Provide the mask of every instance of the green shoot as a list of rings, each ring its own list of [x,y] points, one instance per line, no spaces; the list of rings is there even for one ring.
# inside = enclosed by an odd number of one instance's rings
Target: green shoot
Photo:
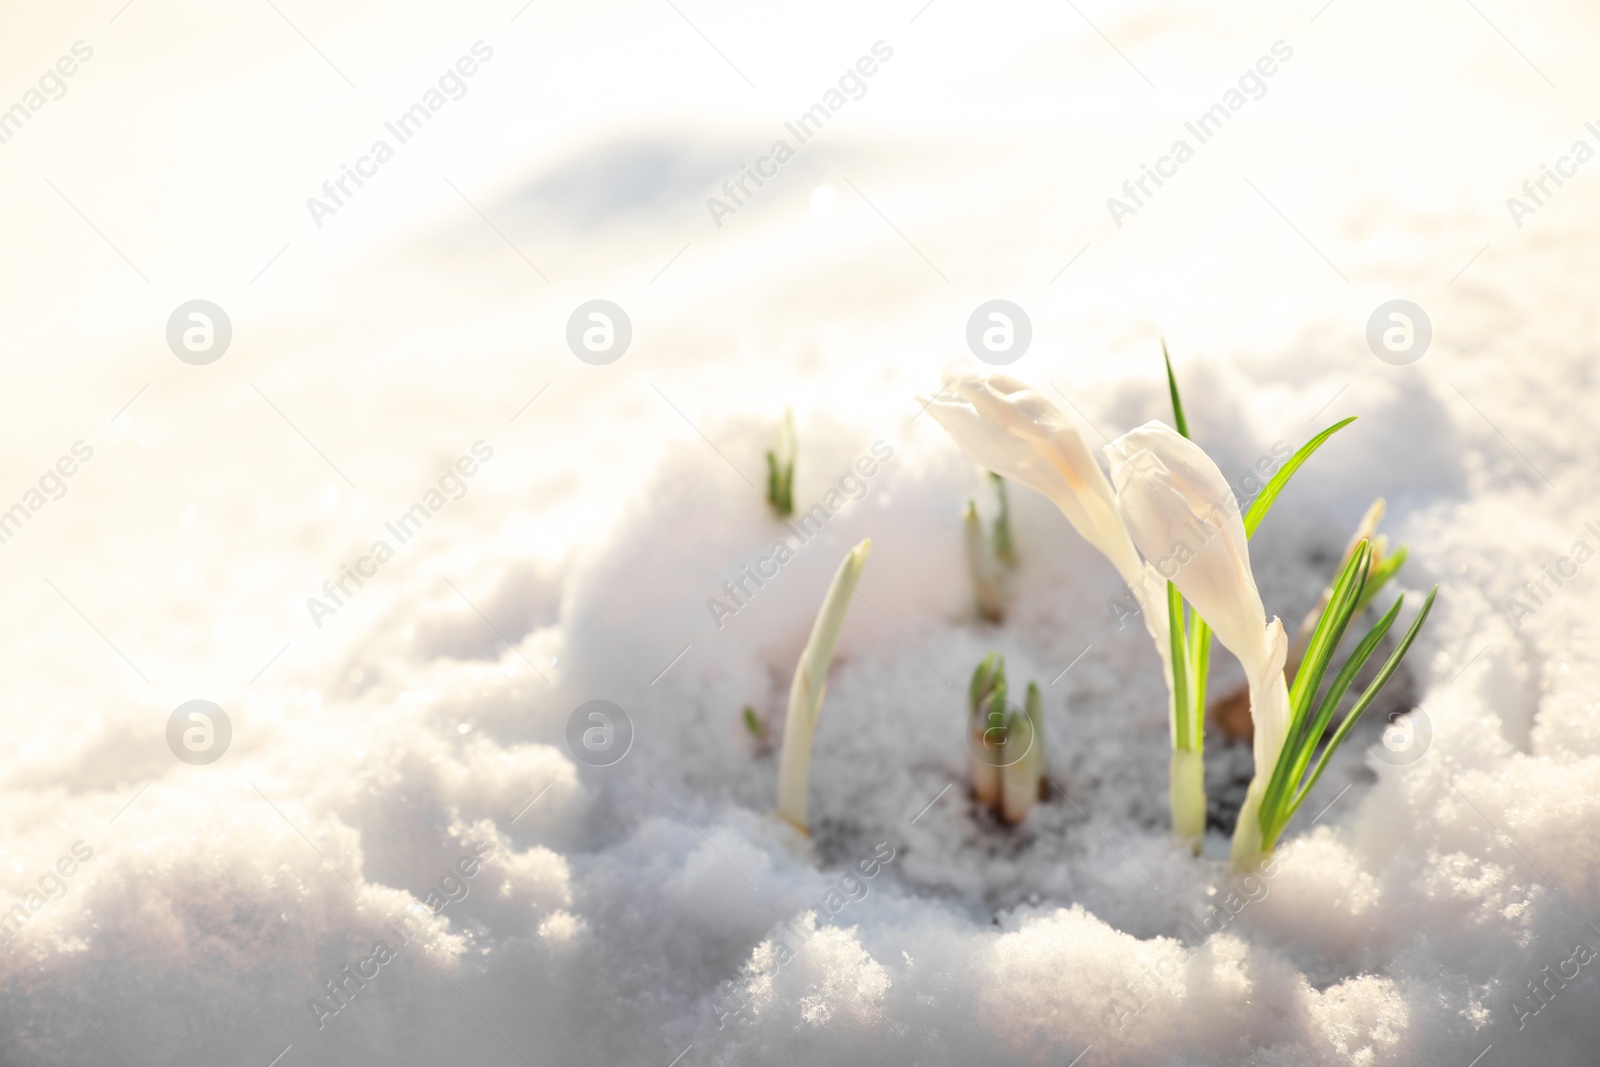
[[[1163,336],[1161,340],[1162,351],[1168,379],[1169,389],[1174,416],[1174,426],[1180,435],[1186,438],[1190,436],[1174,373],[1165,341]]]
[[[1004,657],[992,652],[981,661],[975,670],[969,685],[969,714],[976,715],[984,701],[997,686],[1003,690],[1004,686]]]
[[[1377,498],[1363,517],[1342,555],[1335,573],[1340,573],[1353,557],[1363,539],[1371,541],[1371,558],[1368,580],[1354,610],[1354,615],[1360,615],[1400,569],[1408,555],[1403,545],[1390,554],[1386,537],[1375,532],[1386,505],[1382,498]],[[1324,589],[1318,602],[1304,615],[1288,651],[1285,669],[1289,678],[1293,679],[1306,652],[1307,634],[1312,633],[1330,604],[1333,594],[1333,585]],[[1214,715],[1231,718],[1233,705],[1248,689],[1243,685],[1236,693],[1219,699],[1212,709]],[[1324,441],[1349,420],[1330,427],[1301,450],[1307,457],[1319,441]],[[1245,722],[1242,734],[1237,727],[1224,729],[1232,736],[1249,739],[1251,723]],[[1261,512],[1245,521],[1258,524],[1272,501],[1268,499]],[[1280,485],[1273,487],[1272,499],[1276,498]],[[1254,525],[1246,527],[1253,536]]]
[[[1363,540],[1370,542],[1371,556],[1367,583],[1353,610],[1359,616],[1405,562],[1407,551],[1403,545],[1390,555],[1387,537],[1377,533],[1377,527],[1385,512],[1385,501],[1379,496],[1368,508],[1343,553],[1335,572],[1340,571],[1350,562]],[[1324,589],[1319,601],[1306,615],[1299,628],[1299,635],[1290,650],[1286,669],[1292,678],[1306,652],[1304,635],[1313,631],[1331,602],[1334,589],[1331,585]]]
[[[1001,781],[1001,817],[1007,823],[1013,825],[1020,823],[1039,800],[1044,768],[1042,717],[1043,710],[1042,695],[1036,683],[1030,681],[1026,693],[1024,710],[1007,714],[1002,754]]]
[[[748,733],[758,742],[765,740],[766,729],[764,724],[758,716],[753,706],[747,704],[742,711],[742,721]]]
[[[1169,581],[1167,587],[1170,650],[1173,679],[1173,698],[1176,717],[1173,734],[1174,747],[1191,750],[1195,743],[1187,710],[1190,704],[1188,693],[1188,664],[1187,641],[1184,623],[1184,602],[1175,585]]]
[[[1301,447],[1273,476],[1245,511],[1243,522],[1247,536],[1251,537],[1290,479],[1320,446],[1336,432],[1354,421],[1356,417],[1351,416],[1326,428]]]
[[[791,687],[780,760],[778,812],[781,817],[803,833],[809,834],[807,789],[813,737],[824,694],[826,678],[840,631],[871,547],[870,540],[863,540],[846,555],[832,580],[796,669]]]
[[[963,518],[963,538],[968,569],[979,614],[987,621],[997,623],[1003,620],[1006,603],[1005,576],[1001,567],[990,551],[975,502],[969,499]]]
[[[963,518],[963,536],[969,573],[980,615],[988,621],[996,623],[1003,621],[1008,596],[1007,581],[1016,561],[1005,481],[1000,475],[990,472],[999,501],[999,509],[991,535],[986,535],[975,501],[969,499]]]
[[[1356,536],[1346,550],[1346,557],[1353,551],[1355,541],[1363,537],[1371,539],[1373,551],[1370,576],[1367,588],[1355,607],[1358,613],[1363,610],[1404,563],[1408,550],[1402,545],[1390,554],[1387,537],[1376,533],[1377,527],[1385,513],[1386,505],[1383,497],[1378,497],[1369,507],[1359,524]]]
[[[969,686],[969,716],[968,721],[969,781],[975,799],[983,806],[996,806],[1000,803],[1002,785],[1000,767],[1005,731],[1005,708],[1007,692],[1004,657],[992,652],[977,665]]]
[[[1011,519],[1005,481],[1001,475],[990,471],[989,476],[994,482],[998,501],[999,511],[993,525],[993,541],[995,558],[1003,565],[1009,568],[1016,565],[1016,557],[1011,528]]]
[[[1402,545],[1391,554],[1380,557],[1375,554],[1375,560],[1367,588],[1357,606],[1358,613],[1370,603],[1404,563],[1408,554],[1407,548]]]
[[[1318,747],[1350,685],[1397,619],[1403,598],[1399,598],[1361,640],[1323,692],[1324,684],[1340,641],[1366,595],[1366,589],[1374,580],[1372,544],[1363,538],[1335,581],[1327,608],[1322,612],[1290,691],[1290,719],[1285,743],[1272,770],[1258,813],[1262,852],[1270,852],[1345,738],[1391,678],[1414,641],[1430,611],[1437,593],[1437,585],[1428,595],[1418,615],[1373,681],[1368,685],[1313,763]]]
[[[797,447],[792,411],[786,407],[774,448],[766,452],[768,475],[767,499],[779,517],[788,517],[794,513],[793,486]]]

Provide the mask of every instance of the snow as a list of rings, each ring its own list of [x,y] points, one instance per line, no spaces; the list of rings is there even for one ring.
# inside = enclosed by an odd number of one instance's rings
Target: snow
[[[12,102],[80,38],[95,54],[0,150],[7,232],[1,504],[17,503],[78,440],[94,453],[0,548],[0,907],[24,912],[0,959],[0,1063],[19,1064],[679,1063],[1444,1065],[1593,1062],[1600,908],[1600,672],[1593,651],[1600,522],[1593,491],[1598,190],[1582,168],[1517,226],[1504,203],[1587,132],[1593,12],[1570,2],[1511,7],[1156,3],[976,6],[503,4],[229,8],[139,0],[120,11],[61,5],[14,13],[1,43]],[[1058,397],[1094,446],[1167,411],[1158,342],[1171,347],[1195,435],[1237,487],[1259,460],[1346,415],[1360,415],[1300,473],[1252,544],[1267,609],[1298,623],[1366,505],[1383,494],[1411,600],[1437,582],[1440,598],[1389,699],[1428,726],[1425,752],[1402,764],[1363,729],[1308,799],[1273,870],[1242,880],[1226,867],[1226,829],[1250,774],[1249,746],[1207,743],[1213,827],[1199,859],[1167,838],[1164,686],[1143,627],[1115,621],[1116,574],[1038,494],[1012,487],[1020,570],[1004,625],[977,622],[963,566],[960,509],[990,489],[913,399],[962,366],[970,309],[1001,296],[1028,310],[1034,346],[1006,371]],[[965,680],[989,650],[1045,692],[1048,797],[1015,829],[973,809],[964,793]],[[775,819],[776,753],[791,671],[839,558],[865,536],[874,549],[841,639],[815,739],[808,840]],[[746,209],[714,226],[703,200],[882,39],[895,56]],[[495,54],[428,126],[319,229],[304,202],[478,40]],[[1255,99],[1118,228],[1104,205],[1280,39],[1295,53]],[[492,453],[449,503],[322,619],[308,605],[480,440]],[[804,543],[765,508],[763,454],[787,405],[799,428],[798,507],[845,498]],[[163,335],[172,308],[201,297],[227,309],[233,345],[208,367],[175,360]],[[601,297],[627,309],[634,342],[615,364],[581,363],[563,341],[573,307]],[[1418,362],[1394,367],[1366,349],[1367,316],[1396,296],[1426,308],[1434,342]],[[165,741],[173,708],[199,698],[225,708],[234,739],[214,764],[181,763]],[[568,741],[575,708],[595,699],[624,710],[632,747],[608,766]],[[793,556],[718,625],[706,603],[788,537]],[[744,730],[746,704],[768,725],[765,746]],[[1214,692],[1242,680],[1219,655]]]

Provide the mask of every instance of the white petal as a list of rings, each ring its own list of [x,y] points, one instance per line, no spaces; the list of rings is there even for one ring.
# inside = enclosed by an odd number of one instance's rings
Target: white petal
[[[1132,584],[1141,572],[1141,563],[1116,508],[1112,487],[1082,438],[1076,424],[1046,398],[1018,380],[1002,375],[965,374],[952,377],[927,410],[946,428],[970,457],[997,473],[1042,492],[1058,506],[1079,533],[1111,561],[1125,581]]]
[[[1264,635],[1265,612],[1251,572],[1247,542],[1236,500],[1222,475],[1204,451],[1163,424],[1154,421],[1112,442],[1106,449],[1115,481],[1119,511],[1137,547],[1162,575],[1169,578],[1252,675],[1260,667],[1269,651]]]
[[[1287,653],[1287,641],[1281,621],[1275,616],[1264,632],[1269,651],[1258,673],[1250,678],[1252,719],[1254,726],[1253,751],[1257,773],[1270,777],[1286,740],[1290,716],[1289,696],[1284,671]]]
[[[945,429],[968,456],[982,466],[1009,479],[1037,490],[1054,499],[1059,490],[1059,478],[1049,464],[1035,452],[1030,443],[1001,426],[983,418],[970,403],[959,399],[936,399],[926,409]]]
[[[1275,617],[1267,628],[1265,636],[1269,651],[1259,671],[1250,677],[1251,713],[1255,728],[1253,744],[1255,772],[1239,815],[1231,851],[1234,862],[1241,870],[1257,862],[1262,852],[1262,835],[1260,825],[1260,805],[1286,739],[1290,713],[1288,687],[1283,673],[1287,649],[1287,642],[1280,620]]]

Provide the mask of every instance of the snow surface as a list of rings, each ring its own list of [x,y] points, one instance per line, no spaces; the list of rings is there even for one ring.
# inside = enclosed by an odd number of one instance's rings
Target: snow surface
[[[1504,201],[1592,131],[1594,11],[1575,3],[993,5],[695,4],[227,5],[141,0],[7,13],[5,105],[81,38],[95,55],[0,151],[7,228],[1,344],[6,507],[80,439],[94,455],[0,550],[0,904],[30,915],[0,958],[0,1064],[1168,1064],[1591,1064],[1600,1037],[1595,968],[1576,947],[1600,945],[1600,679],[1593,652],[1596,561],[1557,585],[1541,569],[1600,541],[1594,482],[1600,191],[1584,167],[1518,227]],[[976,622],[961,561],[960,508],[989,489],[912,399],[970,357],[962,335],[972,307],[1000,295],[1029,310],[1035,345],[1008,373],[1060,392],[1094,444],[1166,412],[1158,338],[1171,345],[1195,434],[1237,485],[1258,458],[1353,413],[1256,535],[1255,569],[1269,604],[1297,623],[1372,496],[1389,498],[1389,535],[1411,547],[1401,587],[1443,589],[1393,694],[1432,731],[1414,763],[1385,762],[1371,732],[1349,745],[1294,823],[1277,867],[1244,884],[1225,867],[1226,829],[1250,773],[1248,747],[1209,743],[1214,829],[1199,860],[1167,839],[1165,694],[1143,628],[1114,622],[1115,574],[1037,495],[1013,492],[1021,570],[1005,625]],[[989,649],[1045,690],[1049,797],[1015,830],[974,811],[963,792],[965,680]],[[774,819],[777,742],[790,674],[830,575],[849,545],[870,535],[874,548],[841,641],[815,741],[809,841]],[[802,450],[795,499],[808,509],[881,440],[893,457],[719,630],[705,603],[786,534],[762,502],[763,453],[785,405],[795,408]],[[895,56],[750,205],[715,227],[703,203],[881,39]],[[318,229],[304,203],[479,39],[495,53],[427,128]],[[1281,39],[1294,55],[1146,206],[1114,226],[1104,204]],[[463,490],[320,627],[306,605],[479,440],[494,451]],[[177,362],[161,336],[172,307],[201,296],[228,309],[234,346],[208,368]],[[629,310],[634,346],[607,368],[579,363],[562,341],[571,309],[601,295]],[[1371,309],[1398,296],[1427,308],[1434,344],[1415,365],[1380,363],[1363,340]],[[223,706],[235,735],[221,762],[190,767],[166,748],[168,715],[195,697]],[[575,708],[601,698],[625,709],[635,736],[619,763],[583,764],[566,738]],[[323,1024],[309,1004],[349,967],[372,976]],[[441,900],[403,946],[392,925]],[[745,704],[769,725],[765,747],[743,730]],[[1240,679],[1219,656],[1216,691]]]

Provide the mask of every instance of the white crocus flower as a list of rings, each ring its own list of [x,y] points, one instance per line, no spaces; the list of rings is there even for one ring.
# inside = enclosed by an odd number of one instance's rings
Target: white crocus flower
[[[1254,739],[1255,774],[1239,817],[1242,830],[1234,837],[1234,859],[1246,863],[1260,852],[1259,805],[1286,738],[1291,708],[1283,670],[1288,646],[1280,619],[1268,621],[1251,569],[1247,538],[1236,498],[1217,466],[1203,450],[1164,424],[1153,421],[1120,437],[1107,447],[1120,512],[1136,545],[1161,576],[1172,581],[1225,647],[1239,659],[1249,680]]]
[[[950,434],[967,455],[990,471],[1039,491],[1054,502],[1081,536],[1108,558],[1133,593],[1162,663],[1168,692],[1168,718],[1176,731],[1171,650],[1165,584],[1141,558],[1119,512],[1111,484],[1088,448],[1076,424],[1051,401],[1021,381],[999,374],[968,373],[952,376],[925,408]],[[1203,773],[1198,771],[1198,755],[1174,751],[1173,782],[1182,782],[1182,798],[1174,791],[1172,806],[1175,833],[1196,839],[1204,833]]]
[[[1083,440],[1076,424],[1048,399],[1019,380],[1000,374],[964,373],[950,377],[938,395],[926,400],[928,412],[944,427],[968,456],[992,472],[1041,492],[1059,508],[1079,534],[1110,561],[1139,602],[1144,623],[1161,654],[1171,694],[1170,648],[1164,586],[1143,562],[1119,514],[1111,484]]]
[[[971,458],[992,472],[1040,491],[1056,504],[1079,533],[1111,561],[1125,582],[1134,585],[1141,576],[1142,562],[1118,514],[1112,487],[1072,421],[1044,396],[1018,380],[1003,375],[967,373],[952,377],[926,408]]]

